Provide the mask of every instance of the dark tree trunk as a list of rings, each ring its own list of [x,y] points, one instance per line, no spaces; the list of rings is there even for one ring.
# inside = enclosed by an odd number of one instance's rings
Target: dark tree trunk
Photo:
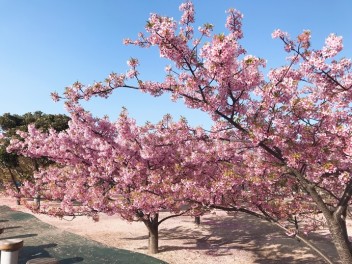
[[[12,181],[18,194],[20,193],[20,189],[19,187],[15,176],[10,168],[7,168],[10,174],[11,178]],[[16,204],[19,205],[20,205],[20,199],[18,196],[16,199]]]
[[[338,219],[341,227],[342,229],[343,235],[345,240],[349,247],[350,252],[352,253],[352,244],[350,240],[349,239],[347,227],[346,223],[347,211],[347,205],[346,207],[342,214],[342,215],[343,216]]]
[[[158,218],[158,214],[157,214],[153,217],[149,217],[149,219],[147,220],[143,220],[144,223],[147,227],[149,232],[148,245],[148,252],[151,254],[155,254],[159,252],[158,247],[158,225],[159,227]]]
[[[149,232],[149,242],[148,246],[149,246],[148,250],[150,254],[154,254],[158,253],[158,227],[155,228],[154,228],[150,231]]]
[[[15,176],[10,168],[7,168],[11,177],[11,179],[15,188],[18,193],[20,193],[20,191],[19,187],[17,183],[16,177]]]
[[[195,216],[195,223],[198,225],[200,225],[200,216]]]
[[[34,198],[34,202],[38,210],[40,208],[40,204],[41,196],[38,194],[36,194]]]

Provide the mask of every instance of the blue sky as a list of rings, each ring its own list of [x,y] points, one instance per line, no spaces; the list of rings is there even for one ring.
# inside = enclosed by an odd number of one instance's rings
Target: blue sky
[[[50,97],[51,91],[63,92],[64,88],[77,81],[87,84],[103,80],[111,72],[125,72],[127,68],[126,61],[131,57],[139,58],[144,79],[162,79],[167,61],[160,59],[156,49],[141,49],[137,47],[122,45],[122,39],[128,37],[134,39],[138,32],[142,31],[150,13],[154,12],[174,17],[177,21],[180,15],[178,7],[182,1],[176,0],[132,0],[126,1],[110,0],[0,0],[0,116],[4,113],[21,114],[39,110],[46,113],[65,113],[62,103],[53,103]],[[244,14],[244,39],[242,43],[249,53],[264,58],[268,61],[268,69],[286,63],[281,41],[271,39],[271,32],[277,28],[287,31],[294,37],[305,29],[311,29],[313,47],[320,48],[329,34],[333,32],[344,37],[344,56],[352,58],[352,28],[349,22],[351,17],[352,1],[348,0],[299,0],[293,1],[265,0],[194,0],[196,11],[196,26],[209,22],[215,25],[215,32],[224,32],[225,10],[231,7],[238,9]],[[101,99],[95,100],[87,106],[96,116],[108,115],[115,120],[124,105],[132,116],[141,124],[148,120],[154,122],[158,121],[166,113],[170,113],[177,119],[181,115],[186,117],[192,125],[209,125],[209,120],[205,114],[199,111],[186,109],[182,103],[172,103],[167,95],[157,99],[133,90],[120,90],[107,100]]]

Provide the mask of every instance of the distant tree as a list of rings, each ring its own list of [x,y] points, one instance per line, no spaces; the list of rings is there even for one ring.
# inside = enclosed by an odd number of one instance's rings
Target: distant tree
[[[39,167],[48,163],[49,161],[43,158],[27,158],[13,153],[9,153],[5,150],[9,144],[11,139],[18,138],[17,131],[28,131],[28,124],[34,124],[35,127],[44,132],[52,128],[57,131],[62,131],[68,127],[68,122],[70,119],[68,116],[60,114],[55,115],[51,114],[45,114],[39,111],[32,113],[28,113],[21,115],[6,113],[0,116],[0,131],[1,135],[0,143],[1,141],[0,150],[0,181],[5,185],[10,183],[14,192],[12,192],[15,197],[20,191],[19,187],[22,181],[30,179],[33,175],[33,171],[37,171]]]

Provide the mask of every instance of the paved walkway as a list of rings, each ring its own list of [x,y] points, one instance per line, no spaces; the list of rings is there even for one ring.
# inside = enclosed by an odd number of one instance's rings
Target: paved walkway
[[[102,244],[68,232],[59,229],[48,224],[42,222],[30,214],[11,210],[8,206],[0,206],[0,226],[5,228],[4,233],[0,235],[0,239],[19,238],[24,240],[24,247],[20,250],[19,264],[24,264],[30,259],[40,257],[54,257],[60,260],[59,264],[87,263],[85,264],[112,264],[116,263],[121,264],[166,264],[165,262],[139,253],[108,247]]]

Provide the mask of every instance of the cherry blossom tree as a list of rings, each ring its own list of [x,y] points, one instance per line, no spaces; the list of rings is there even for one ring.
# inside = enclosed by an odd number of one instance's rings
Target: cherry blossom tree
[[[117,122],[111,122],[106,118],[101,119],[92,117],[90,113],[83,110],[79,105],[71,105],[72,119],[67,130],[59,132],[52,129],[47,133],[37,130],[34,125],[30,125],[27,132],[17,131],[22,140],[16,139],[12,140],[8,150],[34,159],[40,157],[44,157],[55,162],[53,166],[42,168],[33,181],[26,181],[21,189],[22,197],[32,198],[39,194],[44,199],[52,203],[42,203],[40,207],[36,205],[27,204],[35,212],[48,214],[60,217],[67,216],[86,215],[98,219],[98,213],[105,213],[109,215],[117,214],[130,221],[143,221],[149,232],[149,253],[158,253],[158,226],[166,220],[183,214],[198,215],[202,213],[202,208],[198,205],[205,196],[193,185],[196,178],[199,185],[204,185],[207,178],[206,174],[214,175],[214,166],[202,166],[203,158],[196,164],[195,152],[203,156],[208,154],[207,138],[202,129],[191,129],[184,118],[174,123],[168,114],[160,123],[154,125],[148,122],[145,126],[137,126],[135,120],[128,117],[126,111],[122,112]],[[162,219],[158,218],[160,210],[167,210],[170,214]],[[60,202],[53,206],[52,201]]]
[[[244,190],[255,191],[260,199],[249,199],[250,203],[240,204],[236,203],[232,210],[245,210],[248,205],[251,211],[276,221],[285,220],[307,212],[317,216],[322,215],[342,263],[352,263],[351,246],[346,227],[346,219],[352,195],[351,158],[351,95],[352,79],[350,59],[340,58],[339,53],[343,50],[342,38],[333,34],[329,35],[321,49],[313,49],[310,45],[311,34],[307,29],[294,40],[285,32],[276,29],[271,36],[282,41],[288,54],[287,65],[270,70],[266,78],[261,71],[266,64],[265,60],[248,54],[240,44],[242,36],[242,13],[230,8],[227,13],[226,34],[213,34],[213,24],[206,24],[195,29],[193,25],[195,21],[193,3],[187,2],[180,6],[182,16],[179,22],[167,17],[152,13],[147,23],[144,33],[139,33],[137,40],[126,39],[124,43],[147,48],[154,46],[158,48],[162,57],[170,60],[171,65],[166,67],[167,73],[163,82],[143,81],[138,70],[139,60],[131,59],[128,63],[130,68],[126,74],[110,74],[104,82],[98,82],[91,85],[84,85],[78,82],[67,88],[63,97],[53,92],[52,97],[56,100],[64,97],[69,105],[94,96],[108,97],[114,90],[122,87],[137,89],[155,96],[170,92],[172,100],[184,99],[184,104],[191,108],[196,108],[208,113],[221,130],[231,131],[242,145],[240,153],[247,167],[253,169],[240,176],[252,184],[242,185]],[[310,221],[311,229],[320,222]],[[278,207],[272,199],[281,201]],[[139,84],[132,85],[132,78]],[[231,142],[232,138],[228,137],[224,139]],[[286,208],[292,209],[290,214]],[[234,180],[233,187],[238,183]]]

